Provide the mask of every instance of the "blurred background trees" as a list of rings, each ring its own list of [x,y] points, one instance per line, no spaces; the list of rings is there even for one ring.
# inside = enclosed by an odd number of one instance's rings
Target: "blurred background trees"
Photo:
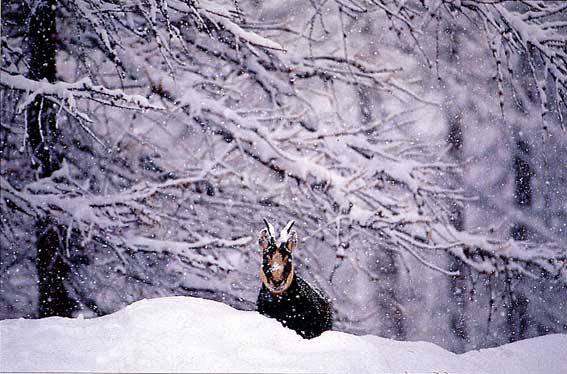
[[[259,287],[256,236],[264,216],[281,224],[295,218],[300,239],[296,257],[299,272],[333,296],[339,330],[404,339],[430,340],[458,352],[567,329],[567,239],[565,105],[567,74],[567,7],[563,2],[383,1],[291,1],[285,7],[276,1],[38,1],[2,3],[1,132],[1,318],[108,314],[142,297],[189,295],[216,299],[243,309],[253,309]]]

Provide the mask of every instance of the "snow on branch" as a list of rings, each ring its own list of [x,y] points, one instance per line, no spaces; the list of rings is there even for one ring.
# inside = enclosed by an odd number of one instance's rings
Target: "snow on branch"
[[[499,50],[497,56],[502,56],[502,50],[507,57],[511,53],[527,56],[538,92],[542,110],[543,117],[552,109],[549,99],[553,98],[559,106],[557,110],[560,118],[560,125],[565,131],[565,121],[563,120],[562,109],[567,109],[567,103],[565,99],[567,95],[567,48],[565,41],[567,22],[563,19],[556,20],[556,15],[560,13],[567,14],[565,4],[549,2],[541,5],[526,1],[522,1],[528,10],[524,12],[515,11],[507,8],[504,3],[480,5],[478,13],[486,18],[487,24],[495,29],[501,38],[497,46]],[[537,65],[543,65],[543,69],[535,69]],[[509,70],[509,74],[513,75],[513,71]],[[543,74],[539,72],[543,70]]]
[[[567,7],[564,2],[552,1],[521,1],[511,2],[503,0],[485,1],[466,0],[444,1],[430,0],[419,2],[415,1],[381,0],[373,2],[378,8],[386,12],[393,22],[403,25],[393,27],[399,33],[406,30],[412,37],[428,63],[432,67],[431,59],[420,45],[421,35],[427,35],[429,26],[437,20],[445,19],[449,22],[454,21],[456,14],[461,13],[472,27],[482,31],[494,60],[500,105],[504,115],[504,88],[505,78],[514,85],[521,75],[513,67],[513,60],[517,57],[526,60],[529,65],[541,107],[541,115],[544,121],[546,116],[555,110],[561,127],[565,130],[564,113],[567,109],[567,50],[565,43]]]
[[[125,242],[128,247],[140,251],[145,251],[155,253],[164,253],[182,257],[184,261],[188,261],[191,265],[196,266],[203,265],[207,267],[216,266],[219,270],[226,271],[234,270],[233,266],[222,258],[209,253],[202,254],[194,250],[201,249],[243,247],[250,243],[252,239],[249,235],[234,240],[215,238],[211,237],[206,239],[202,238],[195,242],[184,242],[165,240],[160,240],[143,237],[129,237],[125,238]]]
[[[438,188],[436,178],[431,177],[431,168],[440,174],[457,166],[443,161],[429,162],[393,155],[392,150],[352,135],[347,131],[335,136],[342,140],[336,144],[327,144],[311,132],[294,131],[293,143],[303,146],[317,139],[318,149],[336,155],[333,163],[327,163],[324,157],[311,157],[286,150],[283,145],[291,139],[264,130],[261,124],[248,117],[246,118],[195,91],[186,91],[185,96],[176,102],[179,107],[189,106],[188,112],[199,123],[214,124],[219,130],[215,132],[234,139],[248,155],[265,166],[293,179],[307,190],[312,190],[314,186],[323,186],[322,191],[328,199],[329,209],[350,222],[370,230],[379,232],[388,247],[404,250],[427,267],[451,275],[455,274],[439,267],[427,259],[429,253],[441,250],[453,254],[478,272],[492,274],[506,270],[537,276],[543,271],[567,281],[567,274],[560,273],[560,266],[566,258],[566,254],[554,243],[523,243],[458,232],[441,218],[444,201],[464,199],[463,191]],[[376,178],[382,179],[384,184],[392,184],[414,197],[410,200],[397,201],[388,193],[376,185]],[[332,164],[341,161],[339,169]],[[347,154],[351,162],[346,162]],[[310,198],[310,194],[300,198]]]
[[[4,177],[0,177],[0,191],[3,197],[0,206],[2,213],[14,210],[36,217],[48,216],[60,222],[71,222],[71,227],[79,231],[84,238],[98,238],[117,252],[119,258],[125,259],[124,252],[128,250],[168,254],[177,257],[193,265],[215,266],[219,270],[231,270],[231,266],[221,258],[217,258],[205,251],[214,248],[229,248],[246,246],[252,239],[247,236],[231,239],[218,238],[197,228],[185,234],[190,237],[197,237],[197,240],[183,241],[162,240],[127,234],[138,226],[145,227],[159,226],[161,221],[169,218],[151,201],[164,194],[176,190],[180,190],[201,179],[197,178],[182,178],[156,184],[145,183],[117,193],[104,195],[94,195],[85,190],[72,178],[68,163],[64,164],[52,177],[29,184],[21,190],[14,188]],[[56,178],[59,182],[55,185],[52,180]],[[204,254],[195,251],[205,249]],[[10,224],[3,221],[3,225]],[[181,225],[180,230],[185,231]]]
[[[211,1],[190,2],[173,0],[127,1],[116,2],[112,1],[102,1],[80,0],[75,2],[74,10],[79,21],[84,23],[95,32],[100,42],[101,49],[121,70],[127,70],[124,64],[122,51],[126,49],[118,27],[114,21],[116,17],[126,18],[127,22],[119,22],[120,26],[137,36],[146,40],[150,38],[155,42],[159,52],[169,68],[170,74],[174,72],[173,61],[181,65],[185,64],[174,51],[177,45],[186,52],[187,48],[182,29],[189,19],[199,28],[209,33],[211,38],[224,39],[214,35],[219,31],[226,31],[234,36],[236,42],[248,45],[251,50],[254,46],[271,50],[284,51],[283,47],[278,43],[253,32],[245,30],[239,25],[232,12],[228,11],[226,7]],[[140,14],[145,27],[134,27],[139,20],[134,21],[131,14]]]
[[[211,1],[200,1],[200,7],[203,11],[201,14],[205,16],[220,27],[228,31],[235,36],[235,37],[252,45],[264,48],[281,51],[285,51],[284,47],[276,42],[261,36],[256,33],[244,30],[241,27],[231,20],[231,15],[223,8],[216,6]]]
[[[200,178],[182,178],[160,183],[142,183],[120,192],[104,195],[94,195],[82,188],[81,184],[73,179],[68,162],[64,162],[62,168],[57,171],[49,178],[45,178],[29,184],[19,192],[4,178],[0,179],[0,186],[10,201],[21,209],[35,215],[49,215],[58,216],[63,215],[88,227],[93,225],[103,231],[124,228],[134,221],[142,221],[148,223],[154,223],[159,222],[161,214],[152,207],[147,201],[159,194],[172,189],[180,189],[200,180]],[[60,183],[56,184],[53,179],[58,179]],[[61,183],[61,178],[67,183]]]
[[[18,111],[21,112],[39,96],[52,97],[64,102],[69,110],[74,113],[76,112],[77,103],[77,99],[91,100],[108,106],[112,106],[125,109],[142,110],[164,110],[162,106],[151,104],[148,99],[140,95],[130,95],[119,89],[109,89],[100,85],[94,85],[89,78],[84,78],[76,82],[72,83],[63,82],[51,83],[45,80],[41,81],[32,80],[21,75],[14,75],[4,71],[0,76],[0,85],[10,89],[22,91],[28,93],[27,97],[18,105]]]
[[[449,226],[441,228],[456,242],[448,247],[449,252],[480,273],[496,275],[505,271],[517,272],[532,278],[540,278],[544,272],[567,283],[567,271],[563,270],[562,266],[567,259],[567,251],[558,243],[549,242],[545,243],[537,243],[526,241],[504,240],[455,230]]]

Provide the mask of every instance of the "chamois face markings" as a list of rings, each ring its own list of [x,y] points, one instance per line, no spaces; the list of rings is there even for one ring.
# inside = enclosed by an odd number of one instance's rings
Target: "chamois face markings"
[[[259,237],[259,245],[262,252],[262,263],[260,275],[263,283],[273,294],[277,295],[282,293],[289,287],[292,282],[294,274],[294,269],[292,259],[292,252],[297,243],[297,235],[295,231],[291,231],[293,224],[293,220],[281,231],[279,243],[275,241],[273,226],[266,222],[267,228],[262,230]]]

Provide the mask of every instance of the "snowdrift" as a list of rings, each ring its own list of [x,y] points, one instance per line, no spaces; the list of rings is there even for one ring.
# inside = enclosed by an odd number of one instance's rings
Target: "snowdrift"
[[[338,332],[328,332],[312,340],[304,340],[294,332],[283,327],[278,323],[255,312],[239,311],[221,303],[188,297],[171,297],[140,301],[112,315],[89,320],[81,319],[50,318],[41,320],[7,320],[0,322],[0,371],[137,372],[176,372],[331,373],[475,373],[553,374],[567,373],[567,335],[550,335],[506,345],[496,348],[470,352],[458,356],[431,343],[419,342],[400,342],[373,336],[356,336]]]

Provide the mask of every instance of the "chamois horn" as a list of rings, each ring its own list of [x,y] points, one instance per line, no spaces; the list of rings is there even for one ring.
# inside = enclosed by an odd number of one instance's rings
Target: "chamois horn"
[[[267,219],[265,218],[263,218],[265,224],[267,228],[270,239],[271,242],[275,241],[275,231],[273,225],[269,223]]]

